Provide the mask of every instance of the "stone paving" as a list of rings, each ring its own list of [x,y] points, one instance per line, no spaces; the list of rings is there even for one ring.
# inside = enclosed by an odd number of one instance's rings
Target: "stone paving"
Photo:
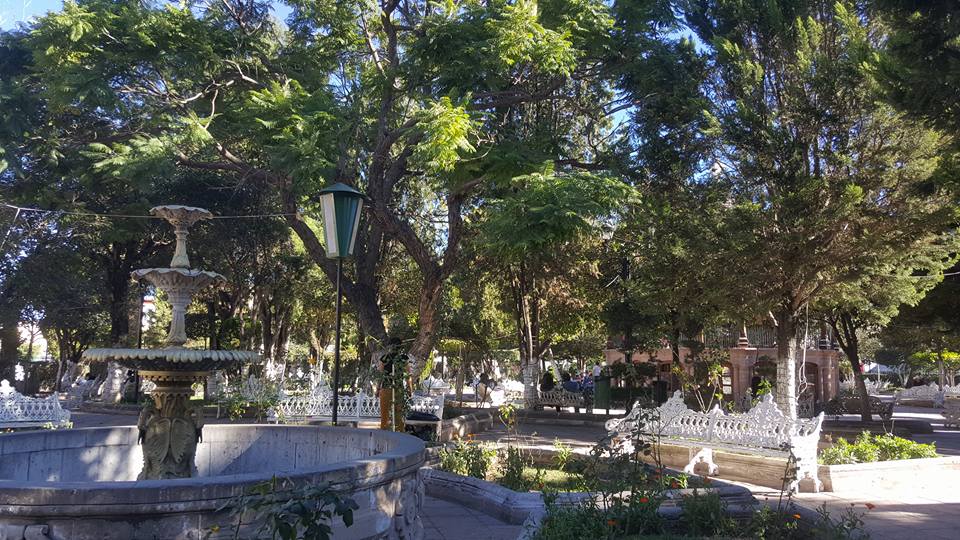
[[[458,504],[427,496],[425,499],[421,514],[425,530],[424,540],[515,540],[522,531],[522,526],[508,524],[479,511],[473,510]]]

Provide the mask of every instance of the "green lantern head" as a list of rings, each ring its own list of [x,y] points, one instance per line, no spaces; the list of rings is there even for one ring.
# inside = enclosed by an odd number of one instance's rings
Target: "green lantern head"
[[[354,188],[342,183],[336,183],[320,191],[325,235],[326,252],[328,258],[340,258],[352,255],[359,226],[360,213],[362,206],[363,194]]]

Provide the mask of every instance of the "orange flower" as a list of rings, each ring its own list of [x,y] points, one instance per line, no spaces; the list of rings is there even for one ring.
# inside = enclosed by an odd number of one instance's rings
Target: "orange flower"
[[[670,487],[673,489],[677,489],[679,486],[679,484],[674,480],[675,481],[671,481]]]
[[[801,519],[801,515],[799,514],[795,514],[794,513],[793,518],[798,520]]]
[[[875,508],[877,506],[869,502],[865,504],[865,505],[868,510],[871,510]]]
[[[649,502],[649,499],[646,497],[642,497],[639,499],[640,503],[645,504]]]
[[[607,521],[607,525],[610,527],[614,527],[617,525],[617,521],[613,519],[608,519]]]

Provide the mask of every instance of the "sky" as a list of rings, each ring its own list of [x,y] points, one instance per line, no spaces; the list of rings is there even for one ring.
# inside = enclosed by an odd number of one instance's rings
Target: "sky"
[[[8,30],[16,27],[18,23],[27,21],[34,17],[42,15],[50,11],[55,11],[61,9],[62,5],[62,0],[0,0],[0,30]],[[286,6],[274,6],[274,15],[281,19],[285,18],[290,9]]]
[[[0,0],[0,29],[10,29],[15,27],[20,22],[28,20],[33,17],[40,15],[52,10],[59,10],[62,5],[62,0]]]

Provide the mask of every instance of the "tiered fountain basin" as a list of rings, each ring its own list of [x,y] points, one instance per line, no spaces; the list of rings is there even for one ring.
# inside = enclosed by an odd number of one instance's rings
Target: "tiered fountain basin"
[[[222,369],[240,362],[252,362],[260,360],[260,356],[257,352],[233,350],[171,349],[103,348],[98,349],[89,349],[84,352],[83,358],[91,361],[114,362],[126,368],[150,371],[172,371],[195,372]]]
[[[208,425],[203,428],[203,441],[197,445],[194,477],[180,479],[135,481],[144,465],[136,427],[94,428],[16,433],[0,436],[0,532],[28,526],[54,540],[103,539],[201,539],[234,538],[236,517],[217,509],[233,498],[250,492],[252,487],[276,476],[291,479],[299,485],[327,483],[359,504],[352,527],[345,527],[338,518],[334,523],[335,539],[422,538],[422,526],[419,515],[424,489],[418,471],[424,462],[424,444],[419,439],[403,434],[382,431],[312,426]],[[239,538],[253,538],[259,525],[251,523],[242,529]]]

